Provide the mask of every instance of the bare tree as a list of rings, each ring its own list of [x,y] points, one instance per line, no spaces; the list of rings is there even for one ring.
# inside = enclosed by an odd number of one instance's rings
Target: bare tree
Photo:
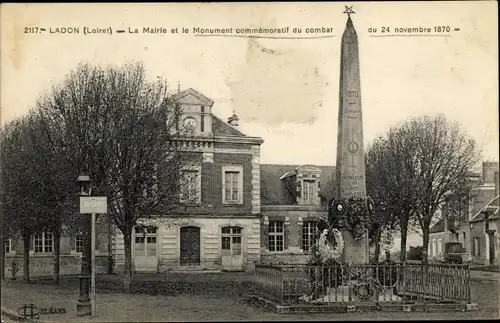
[[[412,147],[403,134],[402,128],[394,128],[390,130],[385,138],[380,137],[375,140],[369,147],[366,154],[367,184],[368,193],[371,195],[375,202],[376,220],[376,228],[377,242],[383,234],[388,235],[389,239],[393,238],[395,229],[399,229],[401,234],[401,248],[400,261],[406,261],[406,245],[408,230],[411,229],[411,218],[415,211],[415,200],[414,183],[415,179],[411,157],[412,151]],[[381,250],[376,250],[376,260]]]
[[[29,116],[30,120],[29,135],[28,139],[32,145],[33,151],[32,161],[36,168],[32,176],[36,178],[37,186],[32,189],[38,190],[39,198],[37,201],[37,216],[46,222],[45,229],[53,234],[54,242],[54,262],[53,279],[56,284],[59,283],[60,263],[60,247],[61,235],[67,232],[73,233],[78,230],[76,223],[78,218],[76,213],[77,209],[76,198],[77,193],[75,180],[76,172],[71,166],[58,146],[52,144],[48,135],[51,129],[46,129],[47,124],[43,123],[38,113],[32,112]],[[64,233],[63,227],[67,229]]]
[[[421,117],[410,120],[405,126],[404,135],[411,144],[416,178],[414,189],[416,193],[417,208],[416,217],[423,233],[423,249],[422,260],[427,262],[427,256],[430,226],[439,209],[443,206],[449,194],[460,194],[459,192],[467,192],[470,184],[466,179],[471,169],[476,165],[480,158],[480,154],[473,139],[463,131],[458,123],[448,121],[442,114],[434,117]]]
[[[40,164],[37,158],[37,150],[31,136],[36,125],[33,121],[33,113],[11,122],[4,127],[2,131],[1,161],[2,167],[2,222],[7,225],[3,227],[3,233],[12,238],[19,236],[23,239],[23,278],[25,282],[29,282],[29,253],[31,245],[31,236],[45,229],[50,226],[51,219],[47,217],[47,192],[50,188],[46,186],[44,180],[51,165]]]
[[[195,156],[187,151],[191,149],[187,141],[192,133],[178,124],[181,110],[170,98],[165,81],[159,78],[154,82],[148,81],[142,64],[128,64],[119,68],[110,67],[105,69],[82,63],[79,67],[66,77],[65,81],[39,100],[38,105],[40,115],[50,141],[67,159],[69,165],[79,172],[88,173],[94,181],[93,195],[103,195],[108,197],[108,212],[123,235],[125,248],[125,269],[124,286],[126,291],[130,291],[131,273],[131,243],[132,231],[137,222],[141,218],[163,215],[178,205],[181,188],[180,176],[182,167],[190,164]],[[88,260],[90,253],[88,239],[89,226],[87,221],[84,239],[84,255]]]

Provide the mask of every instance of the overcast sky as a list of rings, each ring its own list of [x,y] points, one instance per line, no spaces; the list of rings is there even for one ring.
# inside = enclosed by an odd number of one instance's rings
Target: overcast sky
[[[1,4],[1,124],[27,112],[41,93],[60,80],[82,60],[97,64],[120,64],[132,60],[143,60],[150,77],[163,76],[176,88],[179,80],[182,89],[194,88],[215,101],[213,112],[224,120],[235,110],[240,116],[241,128],[246,134],[263,138],[261,162],[268,163],[334,165],[335,160],[338,104],[340,41],[346,19],[343,3],[313,3],[282,4],[235,3],[231,4]],[[449,118],[460,122],[482,147],[486,158],[498,160],[498,65],[497,2],[436,2],[428,3],[354,3],[353,21],[359,37],[360,51],[361,85],[365,146],[374,138],[410,116],[443,113]],[[289,34],[281,36],[336,36],[317,39],[252,39],[240,37],[195,37],[192,28],[247,28],[251,27],[280,28],[303,27],[303,34]],[[450,37],[370,37],[369,28],[389,27],[392,35],[395,28],[451,26]],[[113,28],[113,35],[97,35],[23,34],[25,26],[38,26],[46,29],[67,26],[97,28]],[[114,29],[147,27],[188,28],[189,34],[115,34]],[[333,33],[311,35],[304,33],[306,27],[333,28]]]

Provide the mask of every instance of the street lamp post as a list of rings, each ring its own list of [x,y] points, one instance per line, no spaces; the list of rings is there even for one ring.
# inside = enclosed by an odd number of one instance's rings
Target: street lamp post
[[[96,268],[95,254],[96,244],[96,214],[107,214],[107,200],[106,196],[91,196],[91,182],[89,177],[81,175],[78,179],[79,184],[80,182],[80,214],[91,214],[91,248],[90,289],[91,294],[90,301],[90,310],[89,312],[88,291],[88,275],[82,276],[80,295],[82,295],[82,302],[77,303],[77,315],[81,316],[86,315],[94,316],[96,311],[96,295],[95,291],[96,282],[95,284]],[[88,272],[88,265],[84,267]]]
[[[79,280],[79,296],[77,304],[77,316],[88,316],[92,314],[92,306],[89,295],[90,289],[90,278],[88,274],[88,261],[87,257],[86,250],[83,250],[82,255],[82,271],[80,276],[78,276]],[[90,177],[85,175],[78,176],[77,182],[79,182],[80,196],[90,196],[92,187]]]

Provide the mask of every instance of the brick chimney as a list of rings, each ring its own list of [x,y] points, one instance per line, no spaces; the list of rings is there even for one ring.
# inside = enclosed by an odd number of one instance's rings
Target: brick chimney
[[[495,173],[499,171],[499,163],[497,162],[483,162],[483,169],[482,174],[483,184],[493,184],[496,182]]]
[[[234,128],[238,129],[239,125],[239,118],[234,111],[233,114],[230,118],[229,116],[227,123],[234,127]]]

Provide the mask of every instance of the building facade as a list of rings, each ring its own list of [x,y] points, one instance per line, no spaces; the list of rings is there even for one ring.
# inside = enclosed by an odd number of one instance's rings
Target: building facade
[[[182,112],[181,123],[192,127],[195,135],[184,141],[185,151],[194,157],[188,166],[182,167],[180,177],[184,182],[179,197],[178,205],[168,214],[157,216],[151,220],[139,221],[132,233],[132,272],[147,272],[162,273],[168,271],[210,270],[217,271],[224,270],[233,271],[250,270],[260,258],[260,146],[264,140],[260,138],[247,136],[238,130],[238,117],[233,114],[226,123],[212,113],[213,101],[197,91],[190,89],[175,94],[173,99]],[[125,260],[124,235],[116,228],[111,228],[110,232],[98,233],[97,259],[98,272],[105,272],[108,264],[108,249],[111,253],[114,272],[123,272]],[[32,237],[30,256],[30,275],[35,276],[53,275],[54,241],[52,233],[48,232]],[[79,274],[81,263],[81,237],[65,236],[61,238],[61,274]],[[19,270],[18,275],[22,275],[23,242],[15,239],[6,239],[4,248],[6,252],[5,273],[9,277],[12,260],[16,259]]]
[[[187,183],[180,194],[179,207],[170,213],[152,220],[144,221],[134,229],[132,237],[132,264],[134,272],[156,272],[196,270],[231,271],[251,270],[255,262],[260,260],[260,146],[264,140],[260,138],[246,136],[238,130],[237,116],[233,115],[227,123],[216,117],[212,112],[214,102],[192,88],[174,95],[174,100],[182,110],[182,122],[193,127],[196,136],[184,144],[190,147],[189,152],[195,155],[195,161],[181,171],[181,178]],[[117,273],[123,271],[125,254],[122,234],[117,229],[113,237],[113,256]]]
[[[52,276],[54,271],[54,253],[56,241],[53,233],[49,232],[40,232],[31,236],[29,244],[29,266],[30,276],[34,277],[39,276]],[[82,235],[68,232],[63,225],[63,232],[60,239],[60,275],[76,275],[81,273],[82,255],[83,244]],[[14,277],[22,277],[24,264],[23,260],[24,244],[23,240],[16,238],[8,238],[4,240],[4,264],[3,268],[5,277],[9,278]],[[96,273],[107,273],[109,261],[108,253],[110,246],[107,234],[101,232],[97,235],[96,244]]]
[[[500,265],[500,238],[498,233],[499,215],[499,197],[498,162],[484,162],[482,172],[474,175],[478,184],[472,191],[472,197],[465,203],[461,209],[461,216],[450,220],[446,220],[442,219],[431,228],[430,233],[428,256],[428,260],[441,261],[444,255],[444,244],[447,242],[460,242],[467,253],[471,256],[472,264],[477,265]],[[444,210],[446,213],[446,204]]]
[[[264,165],[261,168],[261,262],[270,264],[289,263],[307,263],[310,257],[309,249],[314,242],[314,238],[317,228],[317,223],[320,218],[326,219],[327,213],[327,202],[333,193],[333,184],[335,173],[334,167],[309,165]]]

